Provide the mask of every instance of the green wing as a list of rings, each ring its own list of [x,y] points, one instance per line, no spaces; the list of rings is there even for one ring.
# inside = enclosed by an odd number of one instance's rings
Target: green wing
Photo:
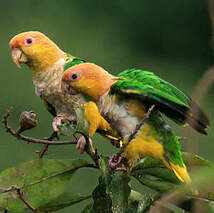
[[[176,122],[180,124],[184,124],[187,123],[195,129],[201,133],[206,134],[206,130],[209,126],[209,121],[205,114],[201,111],[199,107],[186,95],[180,90],[171,84],[155,75],[151,72],[145,71],[138,69],[130,69],[122,72],[118,75],[119,79],[116,83],[112,85],[111,89],[111,93],[117,93],[126,96],[130,98],[136,98],[142,100],[143,103],[149,106],[150,105],[155,104],[155,108],[157,109]]]
[[[82,59],[74,57],[74,56],[67,54],[65,66],[64,64],[64,71],[73,66],[79,64],[85,63],[86,61]]]

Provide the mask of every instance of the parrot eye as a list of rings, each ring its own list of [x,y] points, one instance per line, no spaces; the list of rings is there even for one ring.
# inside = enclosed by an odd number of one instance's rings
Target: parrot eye
[[[27,37],[26,39],[25,37],[24,43],[26,47],[28,47],[32,45],[33,45],[34,41],[34,38],[32,37]]]
[[[81,77],[81,73],[79,72],[73,72],[72,74],[71,72],[70,79],[70,80],[74,82],[79,80]]]
[[[75,74],[74,75],[73,73],[72,78],[74,81],[77,77],[77,75]]]

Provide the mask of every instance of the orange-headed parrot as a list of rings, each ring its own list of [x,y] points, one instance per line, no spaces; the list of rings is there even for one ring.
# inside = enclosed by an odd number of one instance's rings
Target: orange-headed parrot
[[[137,159],[147,156],[158,158],[162,161],[167,168],[171,169],[180,180],[184,182],[191,182],[185,165],[182,159],[181,146],[178,139],[173,132],[168,124],[163,120],[162,113],[177,123],[182,125],[187,124],[202,134],[207,134],[206,130],[209,126],[209,121],[205,114],[200,109],[191,99],[180,90],[171,84],[150,72],[139,69],[131,69],[123,71],[116,77],[110,74],[102,68],[92,63],[85,63],[83,64],[75,65],[64,72],[62,79],[63,84],[70,85],[66,89],[74,90],[83,95],[88,102],[96,104],[100,114],[122,138],[123,143],[126,143],[129,137],[136,130],[136,125],[140,123],[148,109],[153,105],[155,106],[149,117],[137,133],[134,138],[125,149],[125,154],[129,164],[131,166],[135,163]],[[100,119],[99,114],[91,112],[95,122]],[[93,105],[92,109],[96,109]]]

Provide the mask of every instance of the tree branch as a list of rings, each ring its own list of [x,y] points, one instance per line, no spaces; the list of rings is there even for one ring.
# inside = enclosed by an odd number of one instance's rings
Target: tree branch
[[[47,153],[49,146],[49,144],[45,144],[47,145],[43,145],[45,146],[38,152],[39,156],[39,158],[41,158]],[[58,133],[54,131],[53,132],[50,137],[43,138],[48,141],[53,141],[54,137],[55,138],[59,140]]]
[[[22,140],[27,142],[30,143],[44,144],[45,145],[41,151],[39,153],[39,158],[42,158],[48,149],[49,145],[66,145],[77,144],[77,139],[76,139],[72,141],[53,141],[52,142],[53,138],[58,138],[57,133],[55,132],[53,132],[51,136],[46,139],[38,139],[29,137],[19,134],[20,133],[16,131],[11,128],[8,121],[10,115],[12,110],[11,109],[8,109],[4,116],[2,121],[7,132],[8,132],[13,136],[17,138],[18,140]],[[99,166],[98,162],[99,156],[97,153],[97,151],[93,149],[92,145],[90,145],[90,142],[88,136],[81,132],[75,132],[74,135],[75,139],[75,133],[78,133],[84,136],[86,140],[87,146],[86,144],[85,152],[89,155],[96,165],[88,165],[88,167],[98,168]],[[14,190],[14,188],[10,189],[10,187],[8,190]],[[2,193],[2,191],[0,188],[0,193]],[[7,191],[7,190],[5,191],[6,193]]]
[[[0,189],[0,193],[5,193],[13,191],[16,191],[19,199],[24,202],[27,207],[33,212],[38,213],[38,212],[26,199],[23,195],[23,192],[21,192],[21,187],[17,186],[19,185],[15,185],[13,186],[12,186],[6,189]],[[7,210],[6,211],[7,213]]]
[[[19,140],[21,140],[25,141],[29,143],[33,143],[49,145],[65,145],[76,144],[76,140],[74,141],[51,141],[39,139],[29,137],[19,134],[17,134],[17,132],[11,128],[9,124],[8,119],[10,115],[12,110],[10,109],[12,108],[8,109],[3,118],[2,124],[3,123],[5,128],[7,132],[11,134],[11,135],[15,137]]]
[[[22,193],[20,187],[19,187],[16,189],[19,199],[23,201],[23,202],[32,212],[37,213],[38,213],[37,209],[32,206],[26,199],[23,195],[23,191]]]

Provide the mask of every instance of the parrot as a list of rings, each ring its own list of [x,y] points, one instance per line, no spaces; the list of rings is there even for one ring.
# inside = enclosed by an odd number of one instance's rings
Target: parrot
[[[82,95],[77,93],[73,90],[68,93],[62,93],[61,88],[61,79],[64,71],[70,67],[80,64],[85,63],[85,60],[78,58],[64,52],[51,40],[47,36],[40,32],[36,31],[30,31],[21,33],[15,36],[10,40],[9,45],[11,52],[13,62],[20,68],[20,63],[26,64],[32,72],[33,83],[35,86],[35,90],[36,94],[40,97],[47,110],[55,117],[52,123],[53,128],[56,133],[58,131],[58,127],[62,125],[64,119],[72,121],[76,120],[76,116],[74,111],[74,107],[80,106],[85,103],[85,99]],[[110,138],[112,134],[113,139],[117,139],[113,135],[113,131],[107,123],[103,124],[101,121],[102,128]],[[85,139],[83,138],[77,142],[77,148],[78,148],[85,147],[80,144]],[[88,107],[88,108],[90,112],[90,107]]]
[[[138,159],[148,156],[160,159],[167,168],[173,171],[179,180],[187,183],[191,181],[190,177],[182,158],[181,146],[179,139],[174,133],[171,128],[164,120],[163,115],[167,116],[180,125],[189,125],[198,132],[206,135],[210,124],[208,118],[200,108],[192,101],[190,97],[185,94],[180,90],[171,84],[155,75],[153,72],[146,71],[139,69],[129,69],[122,71],[118,76],[113,76],[101,67],[95,64],[86,62],[82,64],[76,65],[68,69],[63,73],[62,84],[67,84],[67,90],[63,91],[69,93],[70,89],[82,94],[89,101],[85,105],[92,102],[97,106],[100,114],[120,136],[123,144],[127,143],[129,137],[136,129],[136,127],[144,117],[149,108],[154,104],[154,108],[150,113],[149,117],[137,132],[134,137],[125,148],[125,155],[128,161],[128,165],[131,169]],[[99,114],[95,113],[94,117]]]

